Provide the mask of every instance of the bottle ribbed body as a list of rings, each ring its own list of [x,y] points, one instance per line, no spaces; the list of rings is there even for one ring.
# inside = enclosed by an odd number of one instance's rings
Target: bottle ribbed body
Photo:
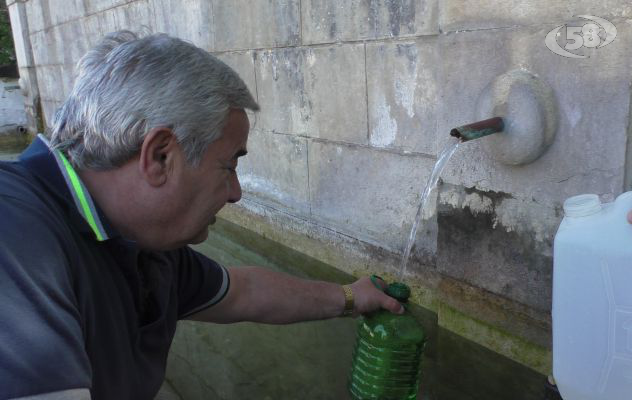
[[[412,400],[416,399],[420,376],[420,365],[424,342],[423,330],[417,321],[407,312],[403,315],[396,315],[386,311],[380,311],[362,319],[358,326],[358,334],[354,354],[349,386],[351,397],[356,400],[378,399],[383,400]]]

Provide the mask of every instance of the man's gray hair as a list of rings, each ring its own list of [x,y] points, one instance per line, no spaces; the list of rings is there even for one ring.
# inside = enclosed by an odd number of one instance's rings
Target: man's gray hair
[[[118,31],[110,34],[83,56],[77,65],[77,76],[72,92],[54,116],[51,132],[51,146],[67,153],[76,167],[103,170],[119,167],[138,153],[146,134],[153,128],[164,127],[172,129],[190,164],[197,165],[209,143],[221,136],[230,108],[258,111],[259,107],[243,81],[236,72],[211,54],[191,44],[164,34],[156,34],[140,37],[129,31]]]

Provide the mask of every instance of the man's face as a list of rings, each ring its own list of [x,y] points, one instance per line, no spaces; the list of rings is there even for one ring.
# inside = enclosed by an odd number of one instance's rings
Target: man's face
[[[246,147],[249,129],[249,123],[247,115],[243,110],[232,109],[229,114],[222,137],[210,144],[206,150],[200,163],[197,167],[185,166],[181,176],[178,206],[180,213],[176,234],[182,245],[200,243],[208,237],[208,226],[216,221],[216,215],[226,203],[235,203],[241,199],[241,189],[236,170],[239,158],[247,153]]]

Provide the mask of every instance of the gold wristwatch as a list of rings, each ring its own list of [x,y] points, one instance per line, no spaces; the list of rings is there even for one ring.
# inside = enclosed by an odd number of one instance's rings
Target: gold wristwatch
[[[353,315],[354,307],[354,299],[353,292],[350,286],[348,285],[343,285],[342,288],[344,292],[345,298],[345,305],[344,310],[342,314],[342,316],[351,316]]]

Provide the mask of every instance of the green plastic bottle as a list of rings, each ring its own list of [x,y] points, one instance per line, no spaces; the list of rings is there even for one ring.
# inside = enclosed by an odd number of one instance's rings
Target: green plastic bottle
[[[398,315],[385,310],[381,310],[363,317],[359,322],[358,327],[357,343],[355,347],[349,385],[349,389],[352,399],[357,400],[377,399],[382,400],[412,400],[416,399],[419,383],[421,358],[425,341],[425,337],[423,329],[416,319],[406,310],[405,314]],[[386,293],[406,305],[410,292],[409,286],[401,283],[391,283],[386,290]]]

